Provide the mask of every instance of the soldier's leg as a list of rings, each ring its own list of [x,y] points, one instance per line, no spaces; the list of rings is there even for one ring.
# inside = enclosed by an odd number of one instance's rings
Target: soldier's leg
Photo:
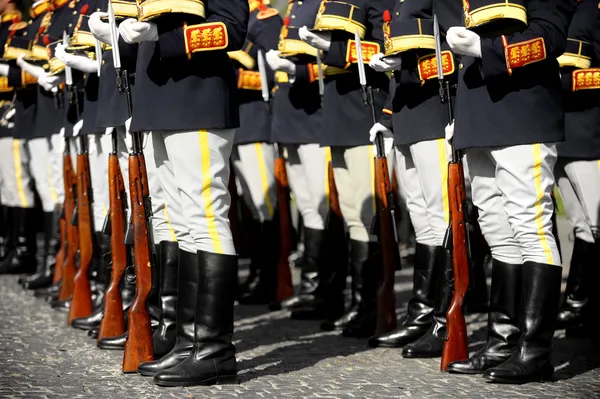
[[[264,143],[252,143],[236,146],[233,151],[232,158],[237,177],[242,189],[242,196],[252,215],[250,223],[250,240],[251,254],[250,275],[246,281],[241,284],[239,302],[245,304],[269,303],[275,299],[277,279],[277,265],[278,251],[273,249],[279,244],[278,235],[278,226],[273,220],[276,209],[276,191],[274,175],[274,150],[273,145]]]
[[[562,268],[560,257],[552,231],[553,202],[551,197],[555,182],[553,171],[557,157],[556,145],[540,143],[499,148],[489,150],[495,162],[496,185],[502,194],[502,207],[507,216],[524,261],[522,269],[520,313],[519,322],[521,333],[517,348],[509,359],[501,365],[485,372],[484,377],[491,381],[517,382],[549,378],[552,374],[553,368],[549,360],[553,333],[559,305]],[[469,168],[473,174],[475,168]]]
[[[0,200],[2,216],[2,226],[0,232],[2,243],[0,250],[0,264],[11,250],[14,246],[14,242],[10,240],[12,236],[13,214],[13,203],[16,201],[10,197],[16,196],[16,183],[11,189],[11,184],[14,180],[13,168],[14,162],[12,154],[12,145],[13,139],[10,137],[2,137],[0,140],[0,166],[0,174],[2,182],[2,186],[0,189]]]
[[[590,210],[586,210],[581,199],[584,193],[577,194],[584,190],[591,190],[587,186],[591,186],[592,190],[596,190],[594,182],[599,182],[598,177],[593,175],[598,168],[597,161],[575,161],[559,158],[554,169],[556,180],[567,217],[573,228],[575,236],[568,277],[563,303],[558,315],[556,328],[561,329],[582,325],[585,307],[589,306],[593,277],[593,268],[596,267],[594,249],[595,238],[590,223],[594,220],[588,217]],[[600,205],[596,199],[596,207]],[[594,214],[597,210],[590,209]],[[580,165],[573,165],[580,162]]]
[[[51,147],[49,137],[41,137],[27,140],[26,144],[29,155],[29,168],[32,176],[35,182],[35,186],[39,196],[41,203],[44,212],[52,212],[55,208],[58,199],[55,191],[53,182],[50,175],[51,165]]]
[[[64,195],[63,168],[64,137],[57,133],[51,135],[50,140],[51,151],[50,162],[50,173],[52,177],[52,183],[57,199],[57,203],[62,206],[64,202]]]
[[[109,211],[108,170],[108,155],[111,151],[111,137],[103,134],[92,134],[88,136],[88,150],[90,165],[90,169],[93,198],[93,213],[94,231],[101,232]]]
[[[439,252],[436,237],[429,222],[427,211],[427,206],[418,172],[409,146],[399,146],[395,152],[397,173],[400,189],[404,196],[409,215],[414,228],[416,242],[415,255],[413,263],[413,296],[407,304],[407,314],[397,329],[369,340],[369,345],[373,347],[402,347],[417,340],[427,332],[433,320],[434,303],[436,294],[434,274]]]

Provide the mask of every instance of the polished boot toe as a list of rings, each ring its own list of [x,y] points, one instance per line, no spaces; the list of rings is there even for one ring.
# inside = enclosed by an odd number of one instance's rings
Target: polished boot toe
[[[320,326],[321,330],[325,331],[329,331],[340,330],[344,329],[347,325],[355,320],[358,314],[358,309],[352,309],[343,315],[339,318],[333,321],[329,320],[323,321]]]
[[[51,302],[51,307],[56,310],[67,312],[70,310],[71,305],[71,301],[69,300],[61,301],[63,300],[55,300]]]
[[[104,338],[98,341],[97,345],[99,349],[112,350],[124,350],[127,336],[125,332],[124,334],[114,337],[108,338]]]
[[[97,339],[98,337],[99,330],[96,326],[96,328],[89,329],[87,334],[90,338]]]
[[[418,340],[409,345],[405,346],[402,352],[402,356],[406,358],[434,358],[442,356],[443,344],[443,338],[427,335],[422,337]]]
[[[235,382],[237,378],[237,365],[235,356],[230,354],[222,357],[206,358],[197,359],[192,355],[188,356],[184,361],[173,367],[162,371],[158,373],[154,376],[154,383],[160,386],[180,386],[209,385],[229,383]]]
[[[49,287],[36,289],[34,292],[34,297],[36,297],[43,298],[56,296],[57,297],[60,290],[60,286],[59,284],[55,284],[50,286]]]
[[[388,333],[377,336],[371,337],[368,342],[368,346],[375,348],[375,347],[398,348],[403,347],[417,340],[427,332],[429,325],[420,326],[416,326],[403,326]]]
[[[52,285],[53,277],[52,275],[39,275],[38,277],[34,279],[29,281],[25,281],[23,284],[23,289],[33,290],[48,287]]]
[[[551,363],[548,361],[542,364],[533,364],[529,362],[522,361],[519,354],[515,353],[509,360],[497,367],[490,369],[483,373],[483,378],[488,382],[515,384],[522,384],[532,382],[543,382],[552,381],[554,369]]]
[[[447,371],[451,373],[462,374],[483,374],[487,370],[498,366],[506,360],[506,357],[491,357],[482,352],[483,353],[478,352],[470,358],[466,360],[453,362],[448,365]]]
[[[73,319],[71,323],[71,327],[83,330],[88,330],[99,327],[103,314],[103,308],[99,308],[90,315],[86,317],[79,318]]]
[[[141,363],[137,368],[138,373],[144,376],[154,376],[161,371],[169,369],[183,362],[191,353],[193,348],[191,344],[181,347],[175,348],[160,359],[148,362]]]

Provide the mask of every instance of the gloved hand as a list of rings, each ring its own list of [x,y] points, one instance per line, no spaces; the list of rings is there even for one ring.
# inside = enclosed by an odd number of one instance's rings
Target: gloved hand
[[[451,27],[447,33],[446,40],[452,51],[462,55],[480,58],[482,57],[481,48],[481,43],[480,36],[464,27]]]
[[[15,108],[12,108],[6,113],[5,118],[6,121],[10,121],[14,116],[16,112]]]
[[[380,123],[375,123],[372,127],[369,132],[370,138],[369,138],[372,143],[375,143],[375,140],[378,133],[382,134],[384,141],[384,152],[386,156],[389,154],[392,149],[394,144],[393,133],[386,127]],[[373,146],[374,155],[377,155],[377,151],[376,146]]]
[[[387,57],[384,58],[384,53],[379,53],[374,55],[369,63],[369,66],[378,72],[386,72],[392,70],[399,70],[401,66],[402,61],[400,55]]]
[[[0,76],[8,76],[10,67],[9,66],[8,64],[0,64]]]
[[[97,140],[95,135],[92,135],[88,136],[88,154],[91,155],[96,155],[98,151],[97,149],[98,145]]]
[[[296,68],[295,64],[291,61],[280,57],[279,51],[273,50],[269,50],[265,56],[267,62],[272,70],[277,71],[282,71],[287,73],[290,75],[296,75]]]
[[[446,126],[445,129],[445,138],[446,152],[446,156],[449,163],[452,159],[452,151],[451,140],[453,139],[454,133],[454,122],[452,122],[452,123]]]
[[[108,13],[104,12],[95,12],[90,15],[88,23],[91,32],[96,39],[104,43],[112,46],[112,42],[110,30],[110,24],[107,22],[103,22],[102,19],[108,17]],[[117,30],[117,36],[119,33],[118,28]]]
[[[305,25],[299,29],[299,35],[300,39],[312,46],[320,50],[329,51],[331,44],[331,33],[327,32],[314,33],[309,31]]]
[[[149,22],[138,22],[136,19],[128,18],[119,25],[119,31],[125,42],[132,44],[145,41],[158,41],[159,37],[156,23]]]
[[[19,56],[16,62],[18,66],[26,72],[33,76],[38,80],[41,76],[46,74],[45,70],[41,67],[33,65],[24,60],[24,55],[20,55],[22,56]]]
[[[45,73],[43,75],[38,78],[38,85],[42,86],[43,89],[47,91],[57,92],[57,87],[62,81],[64,76],[60,75],[50,76],[50,74],[46,73]]]
[[[130,154],[133,150],[133,139],[132,135],[130,131],[130,127],[132,118],[131,117],[125,121],[126,134],[125,137],[125,144],[128,151]],[[147,144],[149,134],[148,132],[144,132],[143,134],[142,132],[142,148],[145,148]]]
[[[105,133],[103,134],[107,135],[112,134],[112,133],[114,129],[114,127],[108,127],[105,129]]]
[[[62,155],[65,151],[66,146],[65,141],[65,129],[66,128],[62,127],[59,132],[60,142],[60,152]]]
[[[79,135],[80,132],[83,125],[83,119],[80,119],[73,127],[73,135],[74,137]]]
[[[87,73],[98,73],[98,64],[96,61],[92,60],[85,56],[77,55],[70,54],[66,52],[63,44],[59,43],[56,47],[55,52],[55,56],[69,67]]]

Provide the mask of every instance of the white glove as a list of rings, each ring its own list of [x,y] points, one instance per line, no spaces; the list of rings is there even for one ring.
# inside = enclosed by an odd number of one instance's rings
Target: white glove
[[[9,66],[8,64],[0,64],[0,76],[8,76],[10,67]]]
[[[12,119],[16,112],[15,108],[12,108],[6,113],[5,118],[6,121],[10,121]]]
[[[65,129],[63,126],[59,132],[60,142],[60,152],[62,155],[65,151],[66,146],[65,141]]]
[[[375,123],[372,127],[369,132],[369,138],[372,143],[374,143],[376,138],[377,133],[382,133],[383,137],[386,138],[393,138],[393,132],[391,131],[381,123]]]
[[[158,41],[159,36],[156,24],[151,22],[139,22],[132,18],[128,18],[119,25],[119,31],[125,42],[132,44],[145,41]]]
[[[83,125],[83,119],[80,119],[73,127],[73,135],[74,137],[79,135],[80,132]]]
[[[105,133],[103,134],[107,135],[112,134],[112,133],[114,129],[113,127],[108,127],[105,129]]]
[[[55,89],[54,91],[55,88],[57,92],[57,87],[62,81],[62,75],[49,76],[51,75],[47,73],[44,73],[43,75],[38,78],[38,85],[40,85],[43,89],[47,91],[51,91],[55,92]]]
[[[287,73],[290,75],[296,75],[296,68],[295,64],[291,61],[280,57],[279,52],[275,50],[271,50],[266,53],[265,57],[267,62],[272,70],[278,71],[282,71]]]
[[[112,42],[110,30],[110,24],[106,22],[103,22],[101,18],[108,17],[108,13],[102,12],[95,12],[90,15],[88,23],[91,32],[96,39],[104,43],[112,46]],[[118,28],[117,30],[117,36],[119,33]]]
[[[299,35],[300,39],[312,46],[318,49],[325,51],[329,51],[331,43],[331,33],[327,32],[315,33],[308,30],[306,26],[304,26],[299,29]]]
[[[132,118],[130,118],[125,121],[126,134],[125,138],[125,142],[127,150],[131,153],[133,150],[133,138],[130,129]],[[150,134],[148,132],[144,132],[143,134],[142,132],[142,148],[145,148]]]
[[[454,122],[452,122],[452,123],[446,126],[445,129],[445,136],[446,154],[447,160],[449,163],[452,159],[452,151],[451,140],[453,139],[454,133]]]
[[[88,137],[88,154],[91,155],[96,155],[98,151],[97,150],[98,144],[97,146],[97,141],[95,135],[91,135],[89,136]]]
[[[59,43],[56,47],[55,52],[55,56],[60,60],[65,63],[65,65],[74,69],[87,73],[98,73],[98,65],[96,61],[92,60],[85,56],[75,55],[67,53],[63,44]]]
[[[481,43],[480,36],[464,27],[451,27],[448,31],[446,37],[447,42],[451,49],[458,54],[479,58],[482,56],[481,49]]]
[[[37,79],[41,76],[45,74],[46,74],[45,70],[41,67],[33,65],[24,60],[24,55],[20,55],[16,62],[18,66],[26,72],[33,76]]]
[[[392,70],[396,70],[400,69],[401,65],[401,55],[386,57],[384,58],[384,53],[378,53],[373,56],[369,62],[369,66],[373,69],[378,72],[386,72]]]

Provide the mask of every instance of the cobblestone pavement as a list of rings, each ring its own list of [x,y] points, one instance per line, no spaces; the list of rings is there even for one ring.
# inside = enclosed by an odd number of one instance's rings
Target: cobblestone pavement
[[[211,387],[175,388],[158,388],[149,378],[121,373],[122,352],[100,351],[85,332],[66,327],[66,314],[51,310],[45,302],[35,298],[18,287],[15,276],[1,276],[0,281],[0,398],[24,397],[29,398],[270,398],[457,398],[541,398],[600,398],[600,357],[589,341],[581,339],[567,339],[559,333],[555,336],[554,360],[557,382],[516,386],[486,384],[480,377],[448,375],[439,371],[439,359],[410,360],[402,358],[400,349],[368,349],[365,341],[341,338],[335,333],[321,333],[316,322],[290,321],[285,312],[267,312],[264,307],[237,307],[235,342],[238,349],[239,371],[239,384]],[[469,316],[472,349],[478,348],[485,339],[485,315]],[[402,309],[408,297],[412,268],[406,268],[397,275],[398,309]]]

